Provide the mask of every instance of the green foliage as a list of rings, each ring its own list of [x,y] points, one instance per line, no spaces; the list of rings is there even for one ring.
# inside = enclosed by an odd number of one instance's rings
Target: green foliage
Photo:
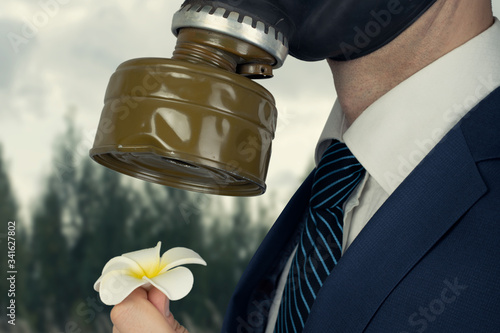
[[[17,209],[17,205],[8,177],[5,163],[3,159],[3,150],[1,145],[0,147],[0,218],[2,219],[0,223],[1,228],[0,231],[0,245],[1,249],[0,266],[4,273],[7,269],[7,260],[9,259],[7,256],[8,234],[8,228],[7,223],[10,221],[16,221]],[[3,322],[5,317],[4,313],[7,306],[8,298],[6,297],[9,287],[9,283],[5,277],[0,280],[0,290],[2,297],[0,297],[0,305],[2,317],[2,321],[0,321],[0,332],[5,326]]]
[[[5,163],[3,159],[3,149],[0,144],[0,215],[3,220],[9,220],[13,221],[16,219],[17,209],[17,203],[14,196],[8,177]],[[3,228],[1,232],[3,233],[7,228]]]
[[[35,320],[35,329],[39,332],[48,332],[54,324],[60,328],[59,318],[67,318],[69,309],[63,305],[71,302],[66,291],[60,287],[68,284],[70,276],[67,240],[63,234],[63,207],[58,192],[58,180],[52,177],[48,179],[47,189],[33,218],[32,259],[28,271],[31,272],[30,285],[34,287],[30,294],[31,297],[35,296],[36,300],[29,300],[30,311],[39,314]]]

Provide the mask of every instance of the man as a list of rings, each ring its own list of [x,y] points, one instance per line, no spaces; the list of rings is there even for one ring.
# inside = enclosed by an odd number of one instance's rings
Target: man
[[[359,59],[344,62],[328,61],[332,71],[338,98],[318,145],[317,154],[318,161],[334,138],[344,142],[367,172],[343,206],[343,223],[342,258],[322,286],[303,327],[285,330],[304,332],[494,332],[500,327],[500,245],[500,90],[500,23],[493,19],[490,0],[439,0],[396,39],[374,52]],[[304,219],[312,183],[312,175],[298,191],[262,244],[243,276],[228,308],[222,332],[272,332],[279,321],[283,294],[297,242],[293,242]],[[168,301],[157,291],[136,290],[125,301],[114,308],[111,314],[115,332],[186,332],[168,312]]]

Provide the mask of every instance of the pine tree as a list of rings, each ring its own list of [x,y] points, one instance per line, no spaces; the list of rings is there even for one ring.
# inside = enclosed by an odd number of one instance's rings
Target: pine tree
[[[133,207],[132,196],[133,190],[123,185],[121,175],[105,168],[89,160],[85,159],[77,187],[77,210],[79,218],[82,221],[78,230],[75,244],[71,251],[71,258],[76,264],[72,266],[73,274],[76,278],[73,300],[75,306],[71,315],[73,320],[79,324],[81,328],[85,328],[91,331],[96,331],[100,321],[109,322],[109,308],[101,303],[97,293],[93,289],[93,285],[101,273],[102,268],[108,260],[125,252],[134,250],[129,231],[130,227],[131,213]]]
[[[3,149],[0,144],[0,216],[2,219],[2,223],[5,221],[12,221],[16,220],[17,210],[18,208],[16,200],[14,196],[7,172],[7,168],[3,159]],[[7,228],[2,228],[1,232],[3,237]]]
[[[38,204],[35,208],[32,220],[31,258],[29,266],[29,272],[30,298],[26,301],[29,312],[32,316],[33,325],[36,331],[48,331],[55,327],[63,331],[69,315],[74,294],[74,279],[72,268],[73,263],[70,259],[69,249],[75,238],[75,229],[78,224],[78,215],[76,211],[76,183],[79,159],[80,156],[75,149],[81,144],[81,137],[75,125],[74,116],[74,110],[69,110],[66,116],[66,131],[56,138],[51,172],[45,180],[45,189]]]
[[[33,274],[32,278],[30,310],[38,315],[34,326],[37,331],[48,331],[54,326],[63,329],[68,313],[68,305],[71,301],[67,296],[66,289],[72,282],[72,276],[70,276],[67,240],[63,234],[63,204],[60,198],[60,187],[59,180],[54,177],[48,177],[46,191],[34,215],[33,222],[33,239],[32,244],[33,261],[30,270]]]
[[[8,260],[11,259],[7,257],[8,249],[8,226],[14,224],[10,222],[15,222],[16,226],[16,231],[19,231],[19,221],[17,221],[17,204],[10,183],[5,163],[3,159],[3,150],[0,144],[0,217],[1,219],[0,224],[1,228],[0,231],[0,253],[2,254],[0,260],[2,271],[6,273],[8,266]],[[0,306],[2,310],[1,313],[3,314],[8,305],[9,299],[7,295],[9,288],[9,282],[5,277],[0,280],[0,290],[2,297],[0,297]],[[0,322],[0,331],[7,331],[6,315],[2,315]],[[15,245],[20,247],[22,246],[21,239],[19,239],[19,242]],[[16,260],[16,265],[20,265],[17,256],[13,258]],[[14,239],[18,236],[14,235]]]

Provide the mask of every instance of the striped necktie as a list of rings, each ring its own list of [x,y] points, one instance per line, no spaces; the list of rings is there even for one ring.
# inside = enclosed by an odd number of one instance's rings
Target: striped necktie
[[[364,175],[364,169],[352,154],[344,143],[335,140],[324,153],[316,169],[309,204],[309,210],[305,225],[288,275],[274,333],[293,332],[301,332],[309,315],[311,307],[323,283],[330,274],[340,258],[342,253],[343,215],[343,205]]]

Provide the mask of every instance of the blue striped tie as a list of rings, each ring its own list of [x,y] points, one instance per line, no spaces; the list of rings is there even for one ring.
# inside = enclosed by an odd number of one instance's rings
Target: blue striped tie
[[[343,205],[347,199],[364,175],[364,169],[352,154],[344,143],[334,140],[321,159],[315,172],[309,205],[309,211],[301,238],[289,272],[275,328],[275,333],[290,332],[301,332],[309,315],[311,307],[319,290],[336,265],[342,254],[343,214]]]

